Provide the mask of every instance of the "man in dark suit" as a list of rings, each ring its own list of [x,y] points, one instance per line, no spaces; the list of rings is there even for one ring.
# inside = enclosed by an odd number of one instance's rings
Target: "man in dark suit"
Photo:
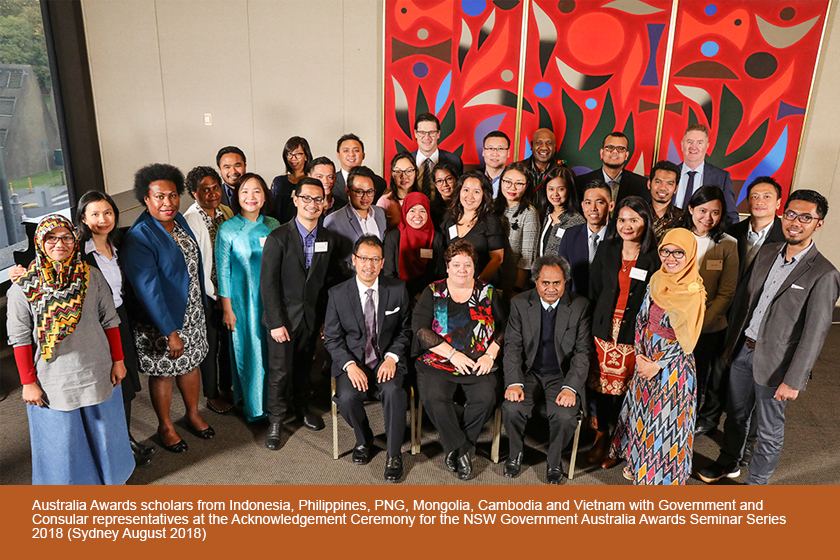
[[[759,442],[749,465],[750,473],[745,484],[767,484],[779,461],[784,439],[784,414],[787,401],[795,400],[805,388],[829,330],[835,305],[840,295],[840,272],[818,251],[812,238],[814,233],[822,227],[828,208],[827,199],[813,190],[800,190],[791,194],[785,206],[783,227],[786,243],[765,245],[756,256],[745,297],[735,302],[738,307],[728,333],[724,354],[730,364],[729,397],[724,433],[724,445],[716,462],[697,473],[707,483],[740,475],[739,461],[744,450],[747,422],[755,408]]]
[[[450,152],[439,149],[438,144],[440,137],[440,123],[436,116],[430,113],[422,113],[415,118],[415,136],[419,148],[412,153],[419,173],[417,183],[419,190],[431,198],[431,194],[434,190],[434,178],[432,172],[435,165],[440,162],[450,164],[456,171],[458,177],[463,173],[463,164],[460,157]]]
[[[567,229],[562,239],[558,252],[569,264],[571,268],[570,284],[566,286],[575,293],[588,298],[589,286],[589,269],[598,247],[605,239],[610,214],[615,206],[615,202],[611,201],[611,192],[608,186],[600,179],[595,179],[586,186],[583,195],[582,209],[586,223],[575,226]]]
[[[242,176],[246,174],[246,158],[244,153],[240,148],[233,146],[222,147],[217,153],[216,162],[224,184],[222,186],[222,197],[221,204],[230,207],[231,203],[230,201],[240,183]]]
[[[688,126],[681,144],[684,160],[681,164],[682,176],[674,199],[675,205],[683,210],[687,210],[689,200],[694,192],[705,185],[716,185],[724,192],[726,203],[726,210],[730,224],[738,223],[739,218],[729,172],[704,161],[709,145],[709,129],[703,124],[693,124]]]
[[[332,374],[336,383],[335,401],[341,414],[356,433],[356,443],[352,457],[355,464],[364,465],[370,460],[373,435],[364,408],[365,397],[371,391],[382,402],[387,442],[387,456],[384,478],[392,483],[401,479],[403,472],[401,445],[404,438],[407,396],[402,383],[407,372],[408,348],[410,337],[409,301],[404,281],[380,275],[383,265],[383,244],[377,236],[367,235],[359,238],[354,245],[352,261],[357,275],[330,290],[324,329],[324,344],[332,359]]]
[[[292,199],[298,212],[296,218],[276,229],[266,238],[261,262],[260,293],[264,309],[262,322],[268,331],[268,365],[266,389],[266,404],[270,425],[264,444],[273,451],[280,448],[281,426],[290,407],[289,393],[297,416],[308,429],[319,430],[324,428],[324,421],[308,409],[311,368],[316,342],[322,322],[326,291],[330,281],[335,275],[332,265],[337,259],[338,240],[334,233],[318,225],[323,203],[323,187],[319,181],[306,177],[298,182]]]
[[[509,438],[510,447],[509,458],[505,464],[504,475],[511,478],[518,476],[522,464],[524,431],[539,392],[545,398],[546,414],[549,422],[550,436],[547,463],[547,479],[550,484],[563,484],[565,476],[561,462],[561,453],[573,436],[584,390],[593,344],[591,333],[591,306],[586,298],[565,290],[566,279],[570,272],[569,264],[560,256],[546,255],[535,260],[532,271],[532,278],[536,284],[536,290],[529,290],[513,298],[505,334],[505,400],[502,405],[505,428]]]
[[[633,195],[641,197],[649,202],[650,197],[645,178],[625,169],[626,163],[629,159],[630,155],[628,138],[621,132],[613,131],[604,138],[600,152],[602,167],[591,172],[577,177],[575,183],[579,199],[583,200],[583,190],[588,183],[596,178],[602,180],[610,187],[612,199],[616,204],[623,198]]]
[[[354,134],[350,133],[340,137],[337,143],[337,157],[339,161],[340,168],[336,174],[335,184],[333,190],[333,196],[344,204],[348,203],[346,191],[348,175],[353,167],[362,166],[365,158],[364,145],[360,138]],[[373,201],[376,202],[385,191],[388,185],[384,178],[374,174],[373,179],[375,193]]]
[[[334,197],[333,190],[336,180],[336,175],[335,164],[328,158],[323,156],[314,159],[311,163],[308,176],[320,181],[324,189],[324,207],[321,218],[323,220],[328,215],[344,207],[346,203]]]

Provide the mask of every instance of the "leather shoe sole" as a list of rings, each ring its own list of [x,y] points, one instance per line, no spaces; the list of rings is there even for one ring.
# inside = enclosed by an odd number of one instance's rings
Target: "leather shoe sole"
[[[386,466],[384,474],[384,479],[389,482],[397,482],[403,477],[403,464],[401,455],[394,457],[388,457],[386,461]]]

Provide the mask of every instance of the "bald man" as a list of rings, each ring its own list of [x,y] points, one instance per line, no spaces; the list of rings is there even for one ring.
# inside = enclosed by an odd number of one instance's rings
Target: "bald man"
[[[531,142],[532,156],[522,161],[529,165],[534,177],[534,190],[532,196],[532,202],[538,205],[538,210],[542,211],[541,205],[542,197],[536,194],[545,186],[546,176],[551,169],[564,163],[556,159],[556,138],[554,133],[550,129],[542,128],[534,132]]]

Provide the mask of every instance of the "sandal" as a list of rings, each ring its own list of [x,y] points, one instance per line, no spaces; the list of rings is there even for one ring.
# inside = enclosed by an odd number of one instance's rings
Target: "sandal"
[[[629,466],[622,469],[622,473],[623,477],[627,480],[632,481],[634,480],[634,476],[629,467]]]

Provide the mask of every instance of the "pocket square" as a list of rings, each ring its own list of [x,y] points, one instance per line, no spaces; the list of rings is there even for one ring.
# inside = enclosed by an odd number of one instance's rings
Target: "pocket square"
[[[394,309],[389,311],[387,309],[385,312],[385,316],[387,316],[396,313],[400,310],[400,309],[399,305],[398,307]]]
[[[791,285],[791,286],[793,289],[804,290],[805,288],[801,286],[794,284]]]

